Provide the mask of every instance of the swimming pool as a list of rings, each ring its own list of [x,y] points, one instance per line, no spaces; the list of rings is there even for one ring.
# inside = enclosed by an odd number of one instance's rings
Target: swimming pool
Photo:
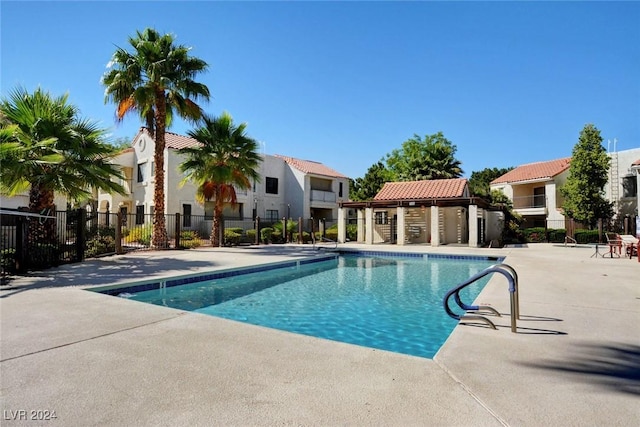
[[[447,316],[442,306],[442,299],[448,289],[500,260],[495,258],[413,254],[375,254],[359,252],[335,254],[301,260],[171,279],[129,286],[94,289],[96,291],[135,300],[321,338],[422,357],[432,358],[448,337],[458,322]],[[472,302],[488,281],[488,277],[464,289],[461,295],[466,302]]]

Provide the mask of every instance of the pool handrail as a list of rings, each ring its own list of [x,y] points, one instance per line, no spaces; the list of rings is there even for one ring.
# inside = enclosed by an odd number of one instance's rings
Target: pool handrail
[[[316,241],[315,236],[314,238],[312,234],[312,238],[313,248],[315,250],[328,249],[333,250],[337,249],[338,242],[327,238],[323,236],[320,239],[321,242],[329,242],[334,244],[333,248],[329,247],[323,247],[325,246],[316,247]]]
[[[499,273],[505,276],[509,283],[511,311],[511,332],[517,332],[516,319],[519,319],[519,301],[517,293],[518,281],[517,274],[514,268],[507,264],[497,264],[489,267],[449,290],[443,299],[443,305],[445,310],[450,317],[459,320],[479,320],[485,322],[493,329],[497,329],[492,321],[478,314],[470,314],[458,315],[449,308],[448,301],[452,295],[459,307],[467,311],[477,311],[483,309],[489,309],[495,314],[496,310],[487,306],[473,305],[468,305],[463,303],[460,298],[459,293],[461,289],[490,274],[495,273]]]

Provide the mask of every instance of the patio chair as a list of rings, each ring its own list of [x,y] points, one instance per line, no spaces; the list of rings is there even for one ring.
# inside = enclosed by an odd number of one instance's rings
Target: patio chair
[[[624,248],[624,253],[631,259],[638,254],[638,247],[640,240],[632,235],[622,235],[619,236],[622,241]]]
[[[609,254],[612,259],[615,254],[618,257],[620,257],[622,253],[623,241],[617,233],[606,233],[605,235],[607,240],[607,244],[609,249],[608,256]]]

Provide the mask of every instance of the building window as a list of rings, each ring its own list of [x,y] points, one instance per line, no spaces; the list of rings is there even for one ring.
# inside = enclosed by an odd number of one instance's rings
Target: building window
[[[623,178],[622,186],[623,188],[623,197],[630,198],[637,197],[637,180],[635,176],[628,176]]]
[[[343,197],[343,184],[341,181],[339,184],[339,188],[338,197]]]
[[[279,219],[278,210],[266,210],[266,220],[272,222],[278,221]]]
[[[223,208],[223,215],[224,219],[235,220],[243,220],[243,203],[238,203],[234,205],[226,204]]]
[[[143,163],[139,164],[138,163],[137,176],[137,182],[140,183],[144,181],[144,168],[145,164]]]
[[[138,205],[140,206],[136,206],[136,212],[135,221],[136,225],[144,224],[144,205]]]
[[[534,196],[533,205],[532,207],[536,208],[545,207],[546,205],[545,187],[536,187],[538,188],[534,188]]]
[[[378,211],[380,212],[375,212],[375,224],[380,225],[389,223],[388,222],[388,213],[385,211]]]
[[[183,204],[182,207],[183,213],[183,217],[182,226],[185,227],[191,227],[191,210],[192,206],[189,204]]]
[[[151,164],[151,171],[150,176],[152,180],[155,175],[155,162],[152,161]]]
[[[273,194],[278,194],[278,178],[266,177],[266,190],[265,188],[266,193]]]

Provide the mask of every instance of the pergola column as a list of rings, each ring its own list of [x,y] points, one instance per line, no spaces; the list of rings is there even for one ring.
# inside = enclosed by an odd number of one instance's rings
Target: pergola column
[[[440,234],[439,213],[439,206],[431,206],[431,246],[436,247],[440,245]]]
[[[357,241],[359,242],[363,242],[366,240],[365,231],[366,227],[365,226],[365,211],[362,209],[358,209],[357,212]]]
[[[405,207],[400,206],[396,208],[397,219],[396,226],[396,235],[397,239],[396,244],[399,245],[405,245]]]
[[[365,244],[373,244],[373,234],[374,230],[373,223],[373,209],[368,206],[365,210]]]
[[[339,243],[345,243],[346,239],[346,209],[342,207],[338,209],[338,234],[337,239]]]
[[[478,227],[478,209],[477,205],[469,205],[468,226],[469,233],[468,244],[469,247],[479,247],[478,236],[479,232]]]

